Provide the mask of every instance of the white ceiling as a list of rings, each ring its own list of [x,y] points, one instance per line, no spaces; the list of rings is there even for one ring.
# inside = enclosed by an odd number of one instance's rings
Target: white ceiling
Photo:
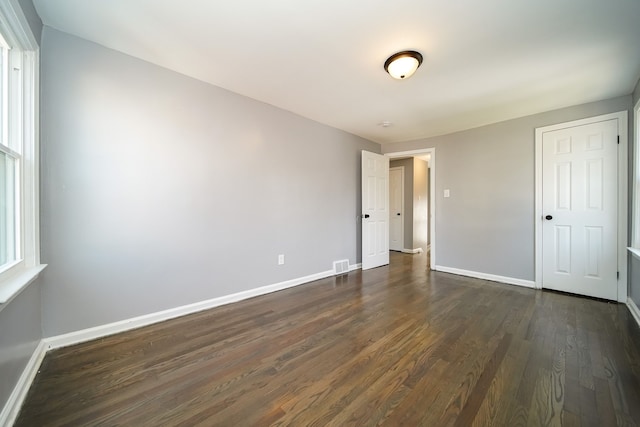
[[[34,0],[44,24],[190,76],[381,143],[396,142],[443,134],[553,109],[629,94],[640,75],[640,0],[240,0],[226,1],[204,0]],[[408,80],[396,81],[384,72],[383,63],[392,53],[408,49],[421,51],[425,59],[420,69]],[[394,123],[389,127],[378,126],[383,120]]]

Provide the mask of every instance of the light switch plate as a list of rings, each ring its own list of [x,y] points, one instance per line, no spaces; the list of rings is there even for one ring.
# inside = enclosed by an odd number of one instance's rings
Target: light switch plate
[[[444,196],[445,198],[449,198],[450,196],[450,191],[449,189],[445,189],[444,192]]]

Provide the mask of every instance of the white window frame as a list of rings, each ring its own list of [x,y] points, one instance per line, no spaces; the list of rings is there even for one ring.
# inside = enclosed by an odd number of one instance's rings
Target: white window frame
[[[20,156],[19,166],[18,203],[18,216],[16,220],[19,225],[16,237],[18,249],[16,261],[2,268],[0,272],[0,311],[35,279],[45,266],[40,264],[39,231],[39,52],[38,42],[33,34],[17,0],[0,1],[0,31],[8,45],[16,50],[11,55],[19,55],[18,68],[9,71],[20,73],[20,78],[13,78],[7,90],[21,92],[22,96],[12,98],[20,101],[9,106],[15,112],[9,121],[11,142],[9,148],[19,140],[20,147],[17,151]]]
[[[633,187],[633,191],[632,198],[633,202],[632,223],[632,228],[631,245],[628,249],[634,256],[640,259],[640,122],[640,98],[635,105],[633,110],[634,126],[633,132],[634,138]]]

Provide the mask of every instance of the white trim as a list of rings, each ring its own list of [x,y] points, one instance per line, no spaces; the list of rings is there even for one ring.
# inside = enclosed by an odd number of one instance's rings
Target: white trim
[[[535,129],[535,157],[534,161],[535,165],[535,178],[534,227],[534,264],[535,278],[534,280],[536,289],[542,289],[542,274],[543,270],[542,259],[543,252],[542,247],[542,228],[540,223],[542,216],[542,201],[543,175],[542,160],[543,156],[542,149],[542,129]]]
[[[362,265],[361,263],[357,263],[349,266],[349,272],[354,271],[360,269],[362,269]]]
[[[38,371],[46,353],[46,346],[44,342],[40,341],[31,356],[17,382],[4,407],[0,413],[0,425],[5,426],[10,426],[14,423],[30,387]]]
[[[546,132],[609,120],[618,120],[618,132],[620,139],[618,151],[618,266],[619,275],[618,282],[617,301],[623,303],[627,301],[627,265],[628,195],[627,191],[628,185],[627,181],[628,177],[628,124],[627,111],[613,113],[542,127],[535,129],[535,214],[534,218],[535,246],[535,285],[536,289],[542,289],[542,230],[541,223],[543,214],[542,209],[542,136]]]
[[[18,0],[0,1],[0,16],[5,19],[0,18],[0,27],[8,38],[7,42],[13,45],[19,44],[23,50],[29,50],[36,51],[39,49],[38,42],[35,36],[32,32],[27,19],[23,12]]]
[[[640,328],[640,310],[633,300],[629,297],[626,302],[626,304],[628,308],[638,325]]]
[[[282,290],[329,277],[334,276],[334,270],[328,270],[323,272],[245,291],[178,307],[106,324],[43,339],[47,346],[47,350],[60,348],[123,332],[205,310]]]
[[[405,248],[404,250],[403,248],[401,252],[409,254],[416,254],[423,253],[423,249],[422,248],[408,249]]]
[[[496,275],[472,271],[465,270],[454,268],[442,266],[436,266],[435,269],[437,271],[470,277],[497,282],[525,287],[530,288],[535,288],[535,283],[532,281]]]
[[[32,81],[33,85],[24,84],[23,107],[23,138],[24,142],[23,155],[22,205],[23,209],[23,258],[28,268],[40,265],[39,190],[39,171],[40,167],[39,160],[40,156],[39,143],[39,77],[39,52],[25,51],[23,65],[23,82]]]
[[[640,249],[632,247],[628,247],[627,250],[636,258],[640,260]]]
[[[639,145],[640,141],[640,124],[638,120],[640,117],[640,98],[634,107],[633,111],[634,127],[633,131],[635,136],[634,153],[634,159],[633,163],[634,169],[632,172],[633,176],[633,189],[632,200],[634,201],[632,215],[632,230],[631,245],[635,248],[640,248],[640,198],[638,195],[640,190],[639,186],[640,172],[640,149]]]
[[[46,264],[20,270],[17,274],[13,275],[2,282],[2,286],[0,288],[0,311],[13,299],[38,277],[40,273],[47,265]]]
[[[436,182],[436,149],[433,147],[423,149],[385,153],[384,155],[390,157],[391,159],[396,158],[426,154],[430,154],[430,160],[428,164],[429,170],[429,184],[430,188],[429,207],[430,218],[429,221],[430,240],[431,244],[430,251],[429,267],[435,270],[436,262],[436,196],[435,186]]]

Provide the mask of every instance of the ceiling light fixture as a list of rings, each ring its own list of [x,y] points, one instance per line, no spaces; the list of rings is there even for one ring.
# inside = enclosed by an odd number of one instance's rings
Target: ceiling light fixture
[[[391,56],[385,61],[384,68],[386,72],[390,74],[393,78],[401,80],[409,77],[414,74],[417,69],[421,64],[423,60],[423,56],[417,51],[402,51]]]

